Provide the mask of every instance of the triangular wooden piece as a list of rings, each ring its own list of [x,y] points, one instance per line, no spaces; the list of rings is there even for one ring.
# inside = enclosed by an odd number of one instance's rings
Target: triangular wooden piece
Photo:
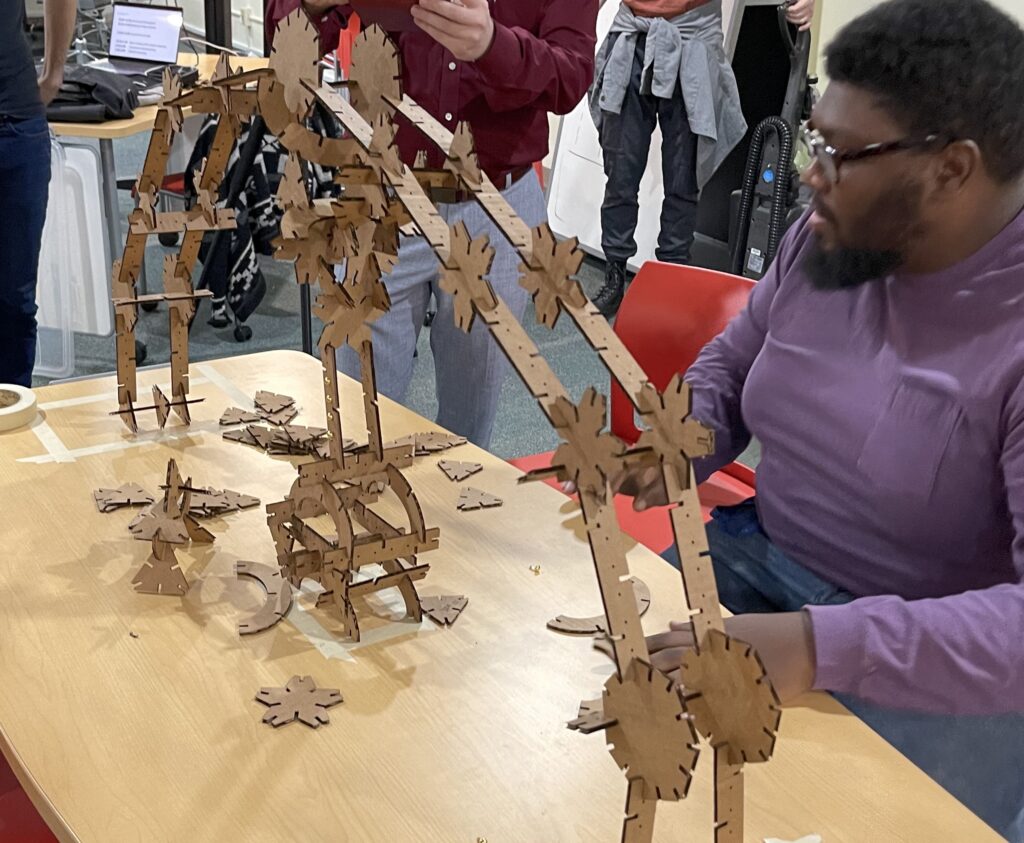
[[[132,582],[137,592],[159,595],[184,595],[189,588],[186,578],[181,570],[173,548],[170,544],[158,540],[153,542],[152,552],[146,563],[137,573]]]
[[[138,484],[128,483],[112,489],[102,488],[95,491],[93,497],[98,509],[102,513],[107,513],[128,506],[139,506],[153,503],[156,499]]]
[[[498,507],[502,505],[503,501],[499,498],[493,495],[471,487],[466,487],[461,492],[457,507],[461,511],[469,511],[487,508]]]
[[[157,385],[153,385],[152,390],[153,401],[160,429],[165,427],[167,421],[170,413],[170,402]]]
[[[448,476],[450,480],[457,482],[464,480],[473,475],[482,471],[483,467],[480,463],[465,462],[446,460],[440,460],[438,464],[439,469]]]
[[[289,406],[281,409],[275,412],[269,412],[259,411],[263,420],[273,425],[278,426],[288,425],[298,414],[298,410],[293,406]]]
[[[258,422],[263,418],[254,411],[249,411],[234,407],[229,407],[221,416],[219,422],[220,426],[226,426],[238,424],[246,424]]]
[[[445,433],[435,431],[415,434],[414,438],[417,456],[424,456],[432,453],[449,449],[467,443],[466,437]]]
[[[273,393],[265,391],[257,391],[255,398],[255,403],[257,410],[264,414],[274,414],[294,405],[295,401],[292,397]]]
[[[439,626],[451,626],[468,604],[468,597],[447,595],[441,596],[420,597],[421,611]]]

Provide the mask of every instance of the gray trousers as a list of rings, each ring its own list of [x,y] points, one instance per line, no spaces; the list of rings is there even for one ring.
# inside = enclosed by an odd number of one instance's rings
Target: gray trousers
[[[391,310],[372,324],[377,391],[402,404],[413,376],[414,354],[431,295],[437,300],[437,313],[430,330],[430,343],[434,359],[438,405],[438,424],[484,448],[489,446],[502,385],[511,367],[479,318],[468,335],[456,327],[452,297],[440,288],[438,260],[423,237],[401,239],[397,265],[384,282],[391,299]],[[487,235],[496,252],[488,280],[516,317],[521,318],[530,295],[519,285],[519,256],[476,202],[439,206],[440,215],[451,225],[464,221],[472,238]],[[546,220],[545,200],[536,175],[530,172],[502,193],[511,206],[532,229]],[[360,368],[357,354],[348,345],[338,352],[339,368],[347,375],[358,378]]]

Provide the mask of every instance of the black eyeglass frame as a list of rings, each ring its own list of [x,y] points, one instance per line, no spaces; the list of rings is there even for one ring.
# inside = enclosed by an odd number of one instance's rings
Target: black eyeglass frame
[[[842,164],[851,161],[862,160],[895,152],[922,148],[933,145],[941,140],[947,146],[951,139],[937,132],[918,138],[911,137],[898,140],[871,144],[856,150],[842,150],[828,144],[819,131],[804,124],[801,128],[801,135],[815,161],[821,166],[827,180],[833,185],[838,184]]]

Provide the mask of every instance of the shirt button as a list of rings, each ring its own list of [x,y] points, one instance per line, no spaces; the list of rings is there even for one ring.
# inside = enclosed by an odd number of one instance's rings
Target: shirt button
[[[454,61],[449,63],[448,67],[450,71],[455,71],[457,67],[456,63]]]
[[[449,112],[445,114],[445,120],[450,123],[453,119],[453,114]]]

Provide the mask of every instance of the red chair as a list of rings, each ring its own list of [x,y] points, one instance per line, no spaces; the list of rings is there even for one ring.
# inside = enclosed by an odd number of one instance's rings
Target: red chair
[[[57,843],[57,839],[50,830],[36,810],[28,796],[23,790],[5,758],[0,754],[0,843]]]
[[[722,331],[731,319],[744,307],[755,282],[748,279],[701,268],[652,262],[645,263],[628,288],[615,321],[614,330],[656,387],[663,390],[675,373],[688,369],[705,345]],[[672,545],[673,537],[665,507],[638,513],[632,508],[632,498],[617,494],[615,503],[620,525],[624,532],[659,554]],[[734,462],[709,478],[698,490],[705,522],[715,506],[734,504],[753,496],[755,488],[754,471]],[[612,432],[632,445],[641,433],[635,423],[634,408],[621,388],[612,380],[610,426]],[[510,460],[512,464],[524,471],[550,466],[553,451]]]

